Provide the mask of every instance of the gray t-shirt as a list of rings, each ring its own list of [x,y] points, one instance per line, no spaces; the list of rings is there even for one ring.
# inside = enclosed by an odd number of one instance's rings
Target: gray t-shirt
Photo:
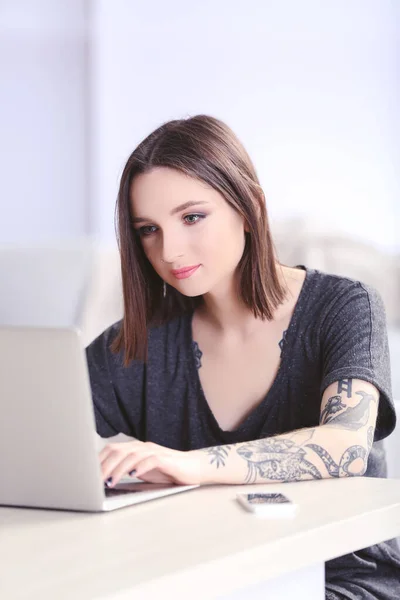
[[[386,463],[382,440],[394,430],[396,420],[391,391],[390,365],[384,305],[378,293],[374,288],[352,279],[329,274],[299,265],[307,273],[289,325],[281,344],[281,363],[273,384],[263,400],[234,431],[225,431],[220,428],[204,396],[198,373],[199,351],[196,341],[192,339],[191,313],[187,313],[163,325],[148,327],[148,363],[136,360],[124,368],[122,354],[114,355],[109,347],[123,321],[114,322],[86,348],[92,390],[97,432],[105,438],[121,433],[178,450],[189,450],[224,444],[248,441],[318,425],[322,395],[327,386],[340,379],[358,378],[371,382],[380,392],[377,423],[366,476],[386,477]],[[326,562],[326,581],[327,597],[373,600],[400,598],[400,551],[393,540]]]

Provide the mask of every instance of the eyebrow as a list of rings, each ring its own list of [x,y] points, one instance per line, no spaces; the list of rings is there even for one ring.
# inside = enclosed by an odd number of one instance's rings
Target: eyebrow
[[[169,212],[171,216],[191,206],[196,205],[205,204],[209,204],[209,202],[205,201],[189,201],[185,203],[174,208]],[[152,219],[143,217],[136,217],[132,218],[132,223],[139,223],[148,221],[152,221]]]

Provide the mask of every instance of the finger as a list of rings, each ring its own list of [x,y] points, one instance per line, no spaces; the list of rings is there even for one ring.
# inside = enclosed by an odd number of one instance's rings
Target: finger
[[[105,448],[103,452],[99,454],[103,475],[109,477],[111,472],[105,468],[110,464],[115,465],[114,461],[110,461],[110,457],[114,456],[119,456],[121,461],[129,452],[136,452],[141,450],[145,445],[143,442],[135,443],[137,442],[132,443],[127,442],[123,443],[115,444],[110,444]]]
[[[112,475],[114,471],[125,456],[120,454],[119,452],[113,451],[105,458],[101,464],[102,477],[104,481],[108,480]]]
[[[126,442],[114,443],[108,444],[102,448],[102,449],[99,453],[99,458],[101,463],[111,452],[122,449],[126,450],[127,444],[129,444],[129,449],[136,449],[141,447],[144,443],[140,441],[135,441],[133,442]]]
[[[127,453],[126,450],[119,449],[113,451],[105,458],[101,464],[102,476],[104,481],[110,479],[115,471],[119,464],[125,460],[128,455],[133,460],[134,456],[136,456],[138,452],[144,452],[138,449]]]
[[[110,488],[118,483],[123,476],[129,473],[134,469],[135,469],[137,464],[145,458],[151,455],[153,451],[149,450],[142,449],[130,453],[121,460],[109,471],[107,471],[107,477],[104,478],[108,480],[111,479],[108,484]]]
[[[103,447],[99,454],[98,454],[100,462],[103,462],[107,456],[115,449],[113,449],[111,444],[107,444],[107,445]]]
[[[139,478],[147,473],[152,469],[156,469],[162,472],[164,471],[161,467],[161,459],[160,455],[153,454],[144,458],[140,461],[137,462],[136,469],[136,477]],[[164,473],[167,475],[169,473]]]
[[[143,481],[151,483],[175,483],[174,479],[170,476],[168,476],[161,472],[161,471],[157,469],[153,469],[144,474],[145,475],[142,474],[140,479]]]
[[[170,482],[179,485],[186,485],[186,481],[179,476],[178,469],[175,458],[165,454],[154,454],[153,456],[149,456],[137,463],[135,476],[146,480],[150,472],[153,471],[157,472],[168,478]]]

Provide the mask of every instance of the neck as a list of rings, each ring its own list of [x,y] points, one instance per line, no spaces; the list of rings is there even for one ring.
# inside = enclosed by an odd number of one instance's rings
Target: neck
[[[234,336],[244,338],[251,336],[254,332],[259,330],[260,324],[267,322],[259,317],[255,317],[251,309],[241,300],[235,280],[232,278],[228,280],[220,282],[216,288],[209,292],[203,295],[204,303],[197,312],[202,320],[215,330],[218,335],[225,338]],[[283,268],[278,264],[278,275],[282,284],[286,287],[286,280],[283,273]],[[277,308],[277,315],[285,303],[285,302]]]

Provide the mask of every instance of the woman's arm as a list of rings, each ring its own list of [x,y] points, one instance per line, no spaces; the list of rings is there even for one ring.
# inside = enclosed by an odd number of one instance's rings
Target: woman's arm
[[[172,482],[184,485],[197,484],[234,484],[284,482],[334,477],[363,475],[366,471],[369,452],[373,442],[379,395],[376,387],[366,381],[355,379],[344,379],[329,385],[323,394],[319,425],[268,438],[230,445],[223,445],[188,451],[177,451],[154,443],[136,440],[132,442],[106,445],[100,453],[103,478],[111,486],[117,484],[121,477],[129,473],[150,482]]]
[[[378,408],[379,392],[371,383],[357,379],[345,379],[336,382],[327,387],[322,397],[320,422],[319,426],[301,429],[288,433],[243,443],[217,446],[194,451],[202,457],[202,483],[211,484],[232,484],[285,482],[334,477],[359,476],[365,473],[369,454],[373,440]]]

